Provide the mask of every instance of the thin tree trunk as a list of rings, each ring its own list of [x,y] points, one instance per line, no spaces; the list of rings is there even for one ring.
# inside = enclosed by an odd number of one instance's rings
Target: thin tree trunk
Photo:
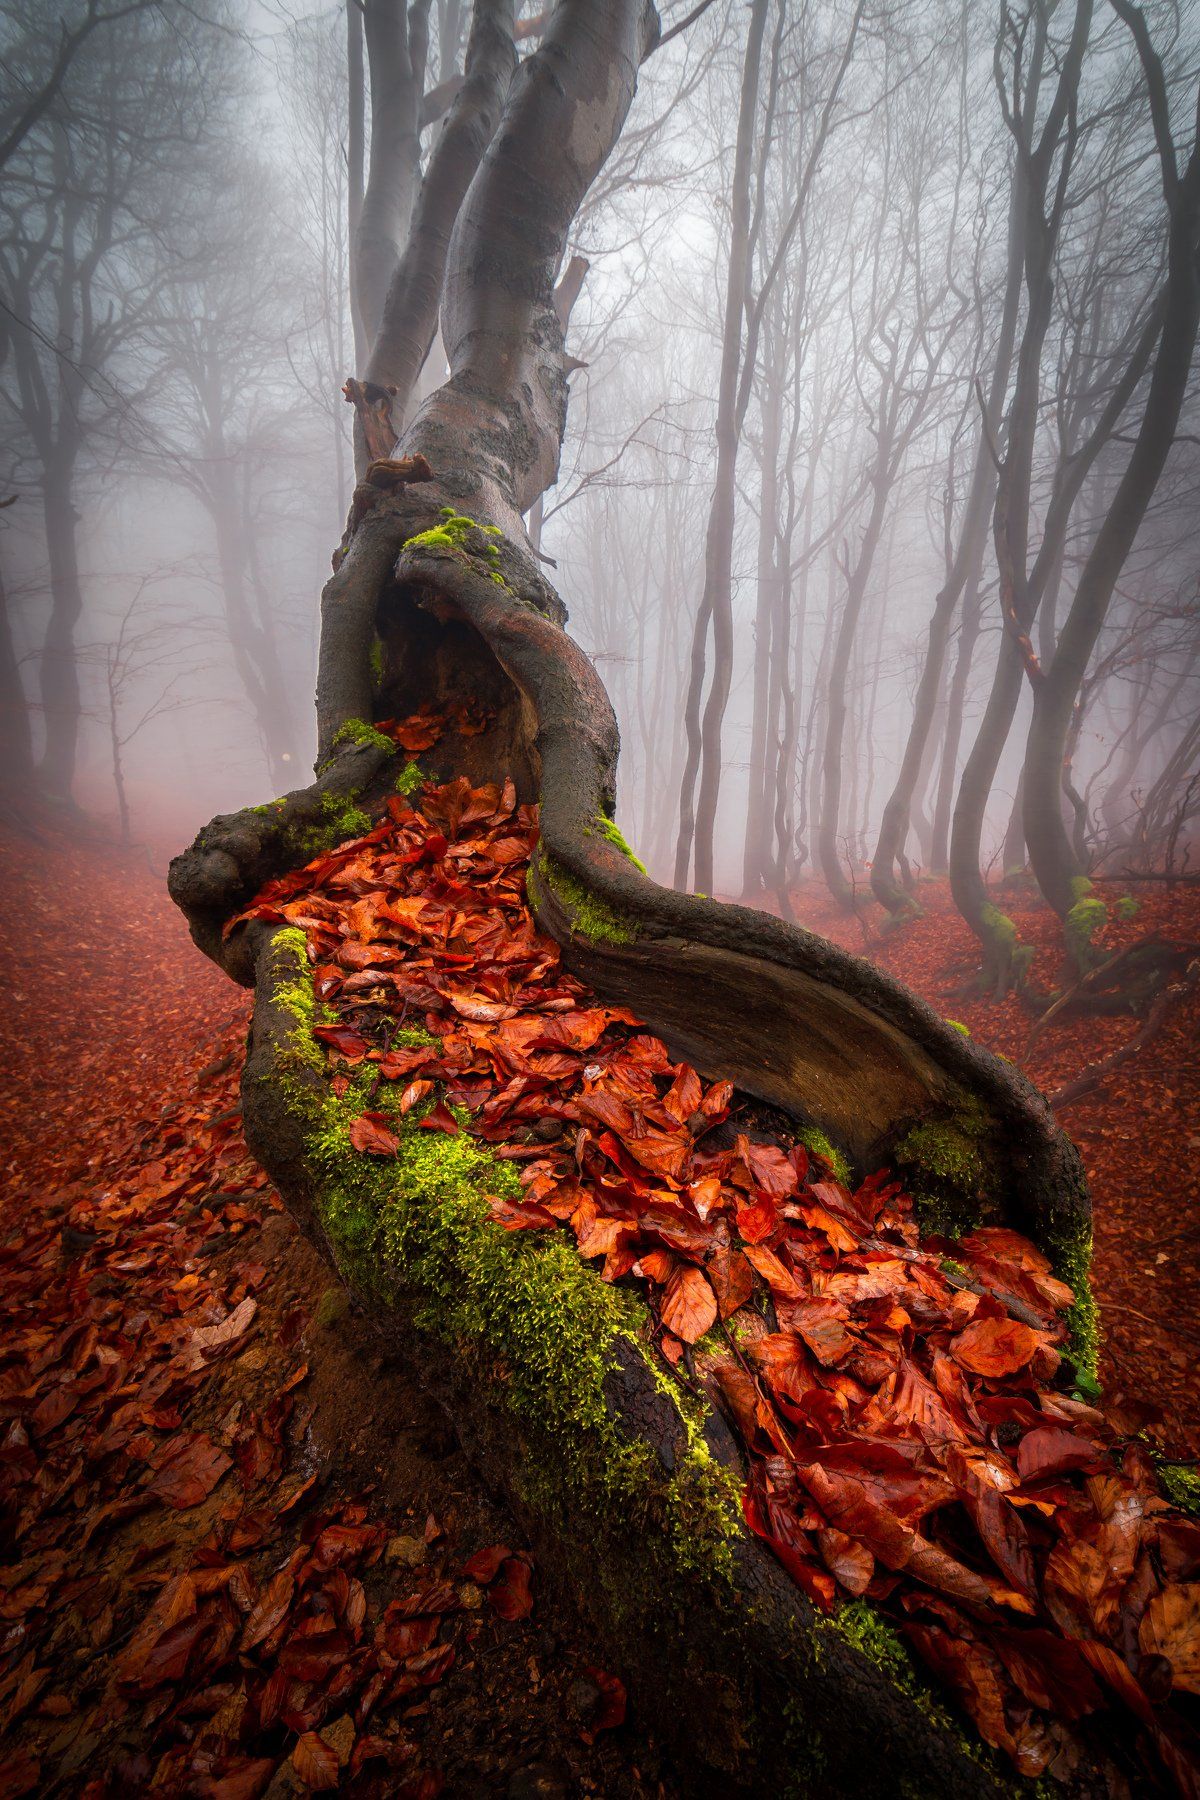
[[[731,585],[739,427],[737,404],[742,358],[742,333],[750,260],[750,184],[763,40],[769,0],[752,0],[741,87],[733,180],[731,226],[715,436],[717,463],[706,537],[704,590],[697,617],[685,722],[689,746],[682,786],[675,877],[677,887],[686,886],[689,861],[694,860],[694,885],[698,891],[712,892],[714,828],[720,783],[721,727],[731,682],[733,646]],[[704,668],[704,651],[710,620],[713,633],[712,677],[701,723],[696,727]],[[700,775],[693,822],[692,808],[697,768]]]
[[[347,28],[348,111],[347,130],[347,231],[350,302],[354,347],[354,367],[357,372],[365,368],[370,347],[365,328],[359,291],[357,246],[361,222],[364,187],[365,152],[365,99],[361,0],[345,0]]]
[[[29,707],[16,654],[2,568],[0,568],[0,780],[18,804],[29,795],[34,775],[32,732]]]
[[[762,403],[762,443],[756,610],[754,632],[753,687],[748,797],[743,857],[743,895],[748,898],[760,892],[766,881],[769,849],[769,825],[767,777],[774,625],[778,611],[778,591],[782,584],[777,548],[779,494],[778,461],[782,429],[782,404],[778,383],[768,380]]]
[[[73,501],[71,467],[61,461],[47,465],[43,479],[43,507],[51,596],[51,614],[44,637],[39,672],[45,739],[39,768],[39,781],[47,795],[58,801],[71,802],[81,719],[81,701],[74,633],[84,607],[78,565],[77,514]]]
[[[826,724],[822,764],[822,786],[818,852],[821,873],[841,911],[854,911],[855,894],[842,869],[838,834],[841,811],[842,772],[846,714],[846,685],[857,628],[883,526],[888,488],[884,480],[877,477],[873,483],[871,510],[855,566],[848,574],[846,597],[838,625],[826,694]]]

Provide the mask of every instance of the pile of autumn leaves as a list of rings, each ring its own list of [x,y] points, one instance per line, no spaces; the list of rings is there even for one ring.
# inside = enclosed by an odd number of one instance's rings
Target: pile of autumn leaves
[[[338,1021],[319,1028],[339,1091],[364,1065],[399,1094],[357,1118],[351,1137],[363,1155],[386,1158],[398,1151],[397,1111],[433,1130],[468,1131],[522,1166],[523,1198],[491,1202],[496,1221],[509,1231],[568,1228],[605,1281],[637,1281],[651,1303],[659,1349],[684,1383],[703,1385],[737,1426],[748,1457],[745,1517],[817,1606],[829,1611],[862,1597],[882,1608],[995,1746],[1025,1775],[1069,1776],[1100,1714],[1114,1719],[1183,1791],[1195,1791],[1191,1697],[1200,1691],[1200,1528],[1164,1501],[1146,1451],[1057,1380],[1071,1295],[1033,1244],[1008,1229],[979,1229],[959,1242],[920,1241],[909,1198],[883,1172],[850,1192],[798,1143],[744,1130],[729,1083],[706,1083],[624,1009],[603,1006],[561,967],[556,945],[537,932],[524,895],[537,818],[505,791],[457,780],[425,790],[418,809],[396,794],[378,828],[265,889],[245,915],[305,929],[316,992]]]

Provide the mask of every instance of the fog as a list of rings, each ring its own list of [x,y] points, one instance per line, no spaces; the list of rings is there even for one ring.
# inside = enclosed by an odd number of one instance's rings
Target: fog
[[[1048,804],[1085,872],[1186,868],[1199,800],[1195,322],[1172,323],[1172,207],[1192,177],[1200,32],[1196,8],[1144,7],[1148,61],[1123,5],[1086,8],[939,0],[920,8],[822,0],[664,7],[665,28],[691,20],[647,61],[622,139],[576,220],[570,249],[589,265],[567,326],[572,395],[559,475],[526,523],[615,704],[624,741],[616,817],[656,878],[789,908],[809,879],[867,894],[888,802],[906,785],[882,884],[946,869],[954,825],[961,869],[997,874],[1026,864],[1020,784],[1060,775]],[[5,811],[20,821],[32,798],[163,861],[210,817],[306,784],[313,759],[318,603],[354,486],[353,414],[340,389],[356,371],[353,107],[344,9],[284,4],[67,8],[68,28],[93,20],[61,71],[60,7],[13,0],[3,24],[2,359]],[[430,7],[423,158],[442,129],[436,96],[461,66],[468,8],[443,0]],[[436,339],[419,384],[428,394],[446,373]],[[961,779],[973,755],[977,820]],[[1144,472],[1130,519],[1130,465]]]

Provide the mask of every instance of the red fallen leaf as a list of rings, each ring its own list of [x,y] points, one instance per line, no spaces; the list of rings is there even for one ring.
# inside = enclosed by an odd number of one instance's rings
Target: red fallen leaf
[[[551,1228],[558,1226],[558,1220],[541,1205],[516,1203],[502,1198],[492,1197],[486,1202],[492,1217],[508,1231]]]
[[[408,1084],[402,1093],[398,1105],[399,1110],[402,1115],[407,1113],[416,1104],[427,1095],[433,1091],[434,1083],[426,1078],[417,1078]]]
[[[488,1586],[495,1578],[503,1562],[511,1556],[511,1551],[505,1545],[494,1545],[482,1549],[474,1553],[463,1566],[463,1573],[466,1578],[482,1586]]]
[[[776,1301],[802,1298],[801,1290],[794,1277],[775,1253],[764,1245],[747,1244],[743,1248],[743,1253],[756,1271],[766,1282]]]
[[[1011,1755],[1021,1775],[1034,1779],[1045,1771],[1059,1747],[1045,1730],[1022,1733],[1018,1739],[1009,1728],[1004,1712],[1004,1693],[998,1665],[979,1644],[952,1636],[939,1628],[911,1623],[907,1630],[924,1660],[955,1690],[985,1742]]]
[[[334,1523],[323,1528],[313,1543],[313,1556],[323,1568],[334,1568],[355,1560],[365,1551],[378,1548],[383,1540],[383,1533],[379,1527],[367,1524],[351,1525]]]
[[[23,1796],[34,1792],[39,1787],[41,1772],[41,1762],[32,1752],[23,1749],[17,1751],[0,1764],[0,1791],[6,1800],[22,1800]]]
[[[981,1376],[995,1378],[1012,1374],[1026,1366],[1045,1339],[1043,1335],[1027,1325],[1009,1318],[985,1318],[972,1321],[950,1344],[950,1352],[962,1366]]]
[[[763,1335],[747,1344],[746,1353],[763,1371],[771,1388],[777,1393],[797,1401],[814,1386],[816,1380],[806,1348],[799,1338],[790,1331]]]
[[[717,1317],[717,1304],[713,1290],[705,1274],[693,1265],[683,1264],[676,1268],[667,1281],[659,1311],[664,1325],[685,1343],[694,1343],[710,1329]]]
[[[740,1235],[747,1243],[760,1244],[775,1230],[778,1220],[775,1204],[767,1195],[759,1195],[751,1204],[738,1207],[736,1216],[737,1228]]]
[[[81,1396],[71,1378],[60,1383],[49,1392],[34,1411],[30,1421],[36,1436],[44,1437],[58,1427],[75,1409]]]
[[[797,1190],[798,1178],[794,1164],[777,1144],[752,1142],[742,1134],[737,1139],[737,1152],[747,1164],[756,1187],[765,1195],[776,1201],[787,1198]]]
[[[456,1647],[449,1643],[432,1645],[409,1656],[405,1664],[407,1672],[423,1686],[433,1686],[442,1680],[456,1660]]]
[[[1097,1470],[1104,1467],[1106,1460],[1095,1444],[1089,1440],[1057,1426],[1044,1426],[1027,1433],[1020,1440],[1017,1452],[1017,1469],[1023,1482],[1057,1476],[1076,1470]]]
[[[247,1617],[239,1647],[242,1652],[250,1650],[268,1638],[276,1629],[288,1612],[295,1588],[294,1578],[290,1572],[283,1570],[276,1574],[266,1585]]]
[[[841,1587],[856,1597],[864,1594],[873,1577],[875,1565],[872,1553],[847,1534],[833,1527],[817,1530],[816,1540],[824,1563]]]
[[[352,1147],[360,1152],[380,1156],[393,1156],[399,1151],[399,1139],[388,1125],[387,1115],[369,1111],[351,1121],[348,1134]]]
[[[729,1318],[750,1299],[753,1292],[753,1273],[746,1259],[739,1251],[722,1247],[715,1250],[706,1265],[706,1271],[716,1296],[718,1315],[722,1320]]]
[[[732,1100],[734,1090],[732,1082],[724,1079],[712,1084],[705,1093],[698,1109],[709,1121],[716,1121],[726,1114]]]
[[[617,1728],[625,1722],[627,1707],[627,1697],[624,1685],[620,1678],[602,1671],[592,1666],[585,1666],[584,1673],[594,1684],[599,1691],[599,1699],[586,1726],[580,1728],[579,1737],[587,1744],[592,1745],[600,1732]]]
[[[389,1654],[399,1661],[403,1661],[428,1648],[436,1639],[441,1625],[438,1617],[425,1615],[412,1618],[389,1618],[386,1614],[380,1628],[382,1640]]]
[[[703,1091],[698,1073],[687,1063],[679,1065],[674,1081],[662,1101],[664,1109],[682,1125],[700,1108]]]
[[[199,1613],[166,1630],[144,1658],[137,1680],[137,1686],[143,1691],[159,1685],[181,1683],[186,1675],[191,1654],[211,1623],[210,1615]]]
[[[310,1791],[334,1790],[339,1784],[339,1764],[336,1752],[314,1731],[307,1731],[298,1740],[292,1754],[292,1765],[296,1775]]]
[[[335,1629],[292,1639],[283,1646],[279,1654],[279,1667],[287,1674],[295,1679],[306,1682],[321,1681],[332,1670],[344,1662],[352,1647],[349,1637],[342,1631]]]
[[[757,1496],[748,1489],[743,1492],[743,1513],[750,1530],[764,1540],[785,1569],[814,1603],[827,1613],[833,1610],[836,1598],[836,1583],[829,1574],[800,1552],[796,1545],[772,1529],[765,1517]]]
[[[665,1284],[678,1264],[678,1260],[670,1251],[659,1249],[643,1252],[639,1259],[638,1266],[644,1278],[657,1284]]]
[[[1078,1644],[1044,1629],[1033,1628],[1019,1631],[990,1630],[989,1641],[1013,1681],[1032,1704],[1071,1722],[1103,1705],[1103,1698]]]
[[[362,1034],[350,1027],[339,1025],[313,1027],[313,1036],[352,1061],[361,1061],[366,1055],[369,1045]]]
[[[274,1758],[247,1758],[239,1758],[235,1763],[223,1762],[221,1774],[201,1777],[192,1785],[191,1792],[203,1800],[257,1800],[267,1787],[275,1771],[276,1763]]]
[[[800,1298],[780,1305],[781,1320],[798,1333],[818,1361],[827,1366],[835,1366],[856,1348],[856,1340],[847,1329],[844,1307],[820,1296],[812,1299]]]
[[[1144,1655],[1161,1655],[1170,1662],[1174,1687],[1196,1694],[1200,1693],[1200,1583],[1167,1586],[1150,1601],[1139,1628],[1139,1645]]]
[[[946,1470],[956,1485],[983,1542],[997,1567],[1013,1587],[1028,1595],[1037,1594],[1037,1577],[1028,1530],[1019,1512],[973,1460],[953,1444],[946,1455]]]
[[[389,1612],[394,1608],[397,1616],[410,1617],[420,1614],[440,1614],[458,1609],[459,1603],[457,1590],[451,1581],[443,1581],[429,1584],[407,1597],[392,1603]]]
[[[439,1101],[418,1123],[419,1128],[440,1131],[452,1136],[460,1133],[460,1125],[443,1101]]]
[[[201,1504],[232,1464],[230,1456],[203,1433],[197,1432],[172,1440],[174,1447],[159,1464],[148,1490],[173,1509],[184,1510]]]
[[[509,1557],[502,1563],[497,1577],[487,1591],[493,1609],[507,1621],[514,1622],[529,1616],[532,1612],[534,1603],[531,1588],[531,1567],[522,1557]]]

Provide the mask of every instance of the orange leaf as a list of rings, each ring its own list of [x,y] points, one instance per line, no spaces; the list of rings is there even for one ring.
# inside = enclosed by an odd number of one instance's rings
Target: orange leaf
[[[665,1326],[686,1343],[694,1343],[710,1329],[717,1317],[717,1303],[711,1284],[701,1269],[685,1264],[677,1267],[668,1280],[661,1304],[661,1316]]]

